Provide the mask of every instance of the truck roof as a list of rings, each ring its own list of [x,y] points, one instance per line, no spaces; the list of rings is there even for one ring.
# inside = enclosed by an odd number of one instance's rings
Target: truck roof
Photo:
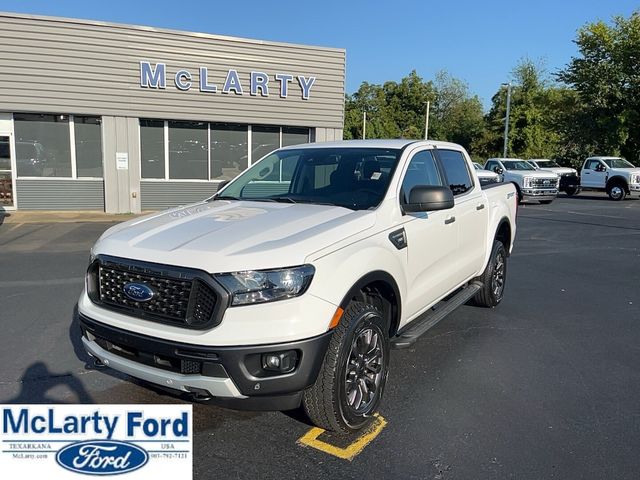
[[[410,144],[421,144],[425,146],[448,147],[454,147],[460,149],[459,145],[453,143],[440,141],[428,140],[398,139],[369,139],[367,140],[349,140],[326,142],[321,142],[295,145],[283,148],[288,149],[311,148],[333,148],[337,147],[360,148],[377,148],[400,149],[405,147]]]

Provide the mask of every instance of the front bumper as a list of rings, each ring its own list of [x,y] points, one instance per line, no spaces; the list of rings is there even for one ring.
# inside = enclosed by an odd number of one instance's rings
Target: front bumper
[[[558,193],[558,189],[525,189],[520,190],[524,199],[547,200],[552,200],[556,198]]]
[[[629,185],[630,191],[633,191],[640,192],[640,184],[631,184]]]
[[[151,337],[103,324],[80,314],[79,318],[83,344],[88,353],[107,366],[135,377],[175,391],[187,392],[201,399],[232,408],[258,410],[286,410],[296,408],[300,403],[302,391],[315,382],[331,338],[331,331],[316,337],[298,341],[264,345],[228,347],[198,346]],[[262,369],[262,354],[295,350],[298,358],[295,369],[289,373],[270,372]]]
[[[568,189],[575,189],[580,187],[580,180],[578,176],[574,175],[564,175],[560,177],[559,184],[559,190],[564,192]]]

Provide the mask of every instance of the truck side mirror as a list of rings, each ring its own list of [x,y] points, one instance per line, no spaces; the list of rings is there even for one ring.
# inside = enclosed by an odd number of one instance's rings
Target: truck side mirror
[[[603,172],[607,169],[601,164],[597,164],[595,168],[595,171],[598,172]]]
[[[498,174],[498,175],[502,175],[504,171],[503,169],[497,166],[494,168],[494,172]]]
[[[407,213],[443,210],[453,208],[454,204],[454,198],[453,193],[449,187],[437,186],[417,185],[411,189],[409,197],[409,202],[403,205],[403,210]]]

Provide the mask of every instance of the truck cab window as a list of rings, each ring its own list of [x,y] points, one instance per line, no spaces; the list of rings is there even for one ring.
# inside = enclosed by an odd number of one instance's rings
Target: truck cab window
[[[474,185],[465,158],[461,152],[453,150],[442,150],[438,149],[438,154],[442,162],[450,189],[451,189],[454,195],[459,195],[467,192],[472,189]]]
[[[423,150],[415,154],[412,158],[408,166],[401,188],[400,198],[402,203],[408,203],[410,193],[412,188],[418,185],[441,186],[443,185],[440,175],[431,151],[427,150]]]

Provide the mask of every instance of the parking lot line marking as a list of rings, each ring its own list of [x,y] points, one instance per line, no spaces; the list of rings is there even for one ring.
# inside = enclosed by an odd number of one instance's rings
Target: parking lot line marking
[[[326,453],[345,460],[351,461],[370,443],[377,437],[387,424],[387,421],[377,413],[373,415],[376,417],[372,425],[353,442],[346,447],[339,447],[318,439],[318,438],[325,430],[316,426],[310,430],[297,441],[301,445],[311,447]]]

